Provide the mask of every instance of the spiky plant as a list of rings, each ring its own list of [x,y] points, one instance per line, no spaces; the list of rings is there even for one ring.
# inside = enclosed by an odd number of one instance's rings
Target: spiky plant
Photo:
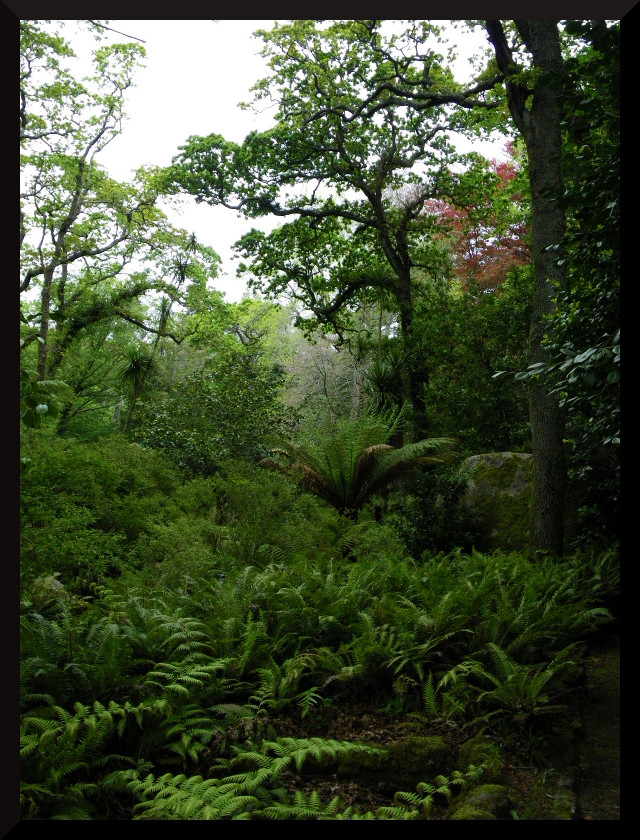
[[[386,488],[405,471],[418,465],[433,465],[441,463],[453,442],[451,438],[431,438],[397,448],[388,443],[398,427],[402,415],[398,411],[378,414],[369,414],[356,418],[344,418],[328,424],[319,429],[315,439],[304,445],[289,444],[272,452],[272,457],[263,460],[261,464],[295,475],[304,489],[315,494],[335,507],[340,513],[356,518],[358,512],[373,494]]]
[[[118,379],[126,390],[130,391],[131,397],[129,411],[123,427],[126,431],[130,423],[135,407],[144,387],[146,380],[154,368],[155,344],[153,348],[145,344],[133,344],[126,348],[125,357],[118,367],[117,371]]]

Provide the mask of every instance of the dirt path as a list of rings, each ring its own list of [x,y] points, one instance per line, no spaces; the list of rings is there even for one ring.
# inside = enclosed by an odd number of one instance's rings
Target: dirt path
[[[579,780],[577,786],[577,819],[590,820],[620,820],[620,635],[614,634],[603,637],[593,649],[587,661],[586,676],[588,695],[582,711],[584,738],[579,749]]]

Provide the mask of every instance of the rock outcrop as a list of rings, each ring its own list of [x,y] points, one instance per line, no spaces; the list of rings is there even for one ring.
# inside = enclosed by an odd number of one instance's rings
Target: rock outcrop
[[[478,533],[476,548],[482,551],[498,549],[509,551],[527,551],[529,541],[529,520],[534,472],[533,455],[522,453],[503,452],[477,455],[468,458],[461,464],[460,474],[467,482],[466,490],[461,499],[461,504],[466,507]]]

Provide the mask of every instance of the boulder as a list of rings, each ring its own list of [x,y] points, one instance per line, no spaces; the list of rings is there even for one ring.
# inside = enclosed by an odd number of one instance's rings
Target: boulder
[[[527,551],[529,542],[529,521],[534,473],[534,463],[532,454],[507,452],[476,455],[469,457],[460,465],[459,475],[466,480],[466,489],[460,501],[467,510],[478,534],[475,546],[479,551],[489,551],[497,549],[508,551]]]
[[[512,819],[513,804],[508,791],[506,787],[496,784],[486,784],[474,789],[460,797],[450,811],[449,820],[505,820]]]
[[[411,735],[388,744],[385,752],[372,755],[362,754],[353,754],[343,759],[338,768],[338,776],[345,777],[366,778],[366,784],[380,794],[392,798],[398,790],[413,791],[419,783],[450,772],[453,766],[451,749],[445,740],[439,736],[427,736]],[[313,765],[306,761],[305,770]]]
[[[484,767],[483,779],[491,783],[497,783],[501,781],[503,776],[503,763],[498,746],[496,745],[495,740],[484,735],[477,735],[463,742],[458,751],[456,765],[458,769],[464,772],[481,765]]]

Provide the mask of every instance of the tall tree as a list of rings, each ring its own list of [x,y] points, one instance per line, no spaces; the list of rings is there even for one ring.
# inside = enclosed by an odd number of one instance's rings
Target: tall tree
[[[545,343],[548,361],[530,367],[521,377],[542,376],[566,412],[570,480],[579,504],[576,539],[609,542],[619,537],[620,347],[620,25],[617,21],[565,21],[564,29],[571,38],[572,49],[565,59],[566,75],[558,87],[563,115],[563,188],[552,195],[567,215],[566,247],[567,289],[558,291],[556,308]]]
[[[446,107],[454,102],[465,109],[498,107],[492,92],[496,78],[487,78],[467,90],[456,84],[448,67],[432,46],[439,30],[430,21],[412,21],[402,36],[379,21],[320,21],[296,20],[262,33],[272,75],[255,85],[256,100],[271,100],[277,107],[275,128],[267,132],[250,134],[241,145],[228,142],[221,136],[191,137],[174,163],[173,182],[203,201],[237,210],[249,218],[267,215],[296,219],[268,235],[254,230],[239,242],[240,253],[248,259],[252,285],[277,296],[286,290],[320,321],[341,335],[348,327],[348,311],[384,289],[393,299],[410,364],[406,367],[405,390],[414,412],[414,435],[422,438],[425,427],[423,389],[427,375],[425,361],[415,350],[413,323],[415,269],[441,275],[447,260],[416,223],[427,199],[469,191],[472,175],[450,171],[454,152],[445,135],[450,123]],[[407,183],[414,187],[400,204],[390,197]]]
[[[526,73],[516,60],[501,20],[485,21],[487,33],[494,48],[497,64],[504,76],[509,111],[526,144],[532,204],[531,243],[536,279],[534,307],[529,342],[529,359],[531,364],[549,361],[544,341],[549,329],[548,318],[554,311],[557,292],[567,287],[562,257],[565,230],[565,214],[556,197],[562,186],[562,138],[558,80],[565,74],[558,22],[553,20],[513,20],[514,27],[530,57],[531,71]],[[556,396],[551,394],[546,382],[533,380],[530,385],[530,415],[535,471],[530,532],[530,548],[533,553],[545,551],[557,556],[563,553],[567,463],[564,444],[565,416]]]
[[[93,52],[94,75],[79,81],[67,65],[75,59],[72,49],[58,32],[61,22],[21,21],[21,192],[20,215],[23,328],[23,349],[36,345],[38,379],[46,381],[57,373],[70,346],[87,327],[118,317],[133,322],[146,331],[167,333],[167,320],[158,324],[140,322],[138,302],[143,294],[155,289],[174,299],[182,294],[173,263],[175,251],[189,252],[190,238],[186,232],[173,229],[157,205],[160,189],[157,170],[139,170],[133,183],[123,184],[112,179],[97,160],[102,149],[120,134],[125,95],[144,50],[132,43],[100,47]],[[211,276],[215,276],[217,257],[210,255]]]

